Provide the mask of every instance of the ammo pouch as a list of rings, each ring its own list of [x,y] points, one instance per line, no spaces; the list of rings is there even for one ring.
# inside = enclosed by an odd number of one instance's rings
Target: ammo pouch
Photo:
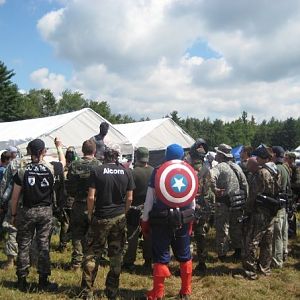
[[[194,220],[194,210],[190,208],[185,210],[181,211],[177,208],[178,209],[174,209],[159,211],[153,210],[149,213],[149,217],[150,225],[161,225],[168,226],[175,229],[180,228],[183,224],[187,224]]]
[[[138,227],[140,223],[140,218],[142,214],[142,210],[141,207],[137,206],[131,206],[128,211],[126,215],[126,219],[127,225],[135,227]]]
[[[226,196],[216,197],[216,202],[219,203],[223,203],[229,207],[230,207],[230,199],[229,195],[224,195]]]
[[[194,221],[195,216],[194,214],[194,210],[190,208],[188,209],[187,209],[183,211],[181,211],[182,218],[182,222],[183,224],[187,224],[193,221]]]
[[[169,210],[165,210],[161,211],[151,210],[149,214],[149,219],[150,225],[168,225],[168,222]]]
[[[276,214],[278,210],[286,206],[286,202],[287,201],[279,196],[275,198],[271,197],[267,195],[262,194],[258,194],[256,199],[256,203],[258,207],[262,207],[268,209],[272,214]]]
[[[230,199],[230,210],[236,210],[243,209],[246,203],[246,194],[244,190],[239,190],[232,195]]]

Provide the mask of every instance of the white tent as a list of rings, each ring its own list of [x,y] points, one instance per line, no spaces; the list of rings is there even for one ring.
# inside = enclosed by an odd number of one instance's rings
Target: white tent
[[[142,146],[147,147],[149,151],[160,150],[164,150],[169,144],[176,143],[180,145],[184,148],[189,148],[196,141],[189,135],[179,126],[170,118],[163,118],[149,121],[145,121],[132,123],[114,125],[123,135],[127,137],[134,147],[135,148]]]
[[[0,149],[4,149],[10,145],[17,146],[23,152],[24,152],[29,141],[36,138],[41,138],[45,143],[50,153],[55,152],[54,140],[55,136],[61,139],[64,147],[73,146],[80,152],[83,141],[86,140],[99,133],[99,124],[104,121],[109,122],[91,109],[86,108],[81,110],[69,113],[49,117],[9,122],[0,123]],[[132,145],[127,138],[112,125],[111,125],[107,135],[104,140],[105,144],[114,143],[121,145],[122,154],[130,154],[134,151]]]

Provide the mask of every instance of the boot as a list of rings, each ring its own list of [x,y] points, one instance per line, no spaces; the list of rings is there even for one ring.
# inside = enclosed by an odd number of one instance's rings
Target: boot
[[[188,260],[190,261],[180,263],[181,284],[181,289],[179,293],[181,299],[189,299],[189,295],[191,295],[192,289],[191,290],[192,272],[192,260]]]
[[[39,277],[39,281],[38,286],[39,290],[53,292],[57,291],[58,287],[59,286],[55,283],[50,282],[48,279],[48,275],[40,275]]]
[[[9,270],[13,268],[15,263],[14,258],[14,256],[8,255],[7,257],[7,261],[2,265],[2,269],[7,270]]]
[[[164,264],[159,263],[155,263],[153,267],[153,289],[147,293],[147,300],[158,300],[163,298],[164,294],[164,282],[165,278],[171,276],[168,266]]]
[[[17,287],[19,290],[23,292],[27,292],[29,289],[29,287],[25,276],[18,276]]]
[[[238,261],[241,260],[241,248],[236,248],[234,254],[233,253],[232,258],[234,261]]]

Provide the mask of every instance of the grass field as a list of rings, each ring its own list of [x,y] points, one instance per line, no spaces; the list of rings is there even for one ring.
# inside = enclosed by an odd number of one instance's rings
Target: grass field
[[[193,293],[191,299],[273,299],[300,299],[300,237],[298,232],[298,238],[290,241],[290,255],[284,269],[280,270],[274,270],[270,277],[261,276],[258,281],[250,281],[242,279],[236,279],[231,276],[240,270],[240,265],[229,261],[225,263],[218,262],[216,255],[213,251],[213,231],[209,238],[209,252],[208,271],[205,276],[193,275]],[[15,270],[4,271],[0,269],[0,299],[12,300],[15,299],[39,299],[43,300],[54,299],[76,299],[80,291],[81,271],[75,273],[65,269],[70,259],[71,248],[69,244],[67,250],[64,254],[51,252],[52,265],[53,265],[51,280],[59,284],[59,289],[57,294],[32,292],[28,293],[22,293],[15,288],[15,283],[16,279]],[[151,288],[152,284],[151,275],[142,273],[142,260],[138,258],[136,272],[132,274],[124,272],[121,276],[120,283],[120,299],[140,299],[147,290]],[[166,294],[165,299],[175,299],[180,287],[180,277],[172,276],[166,280]],[[100,267],[96,281],[97,295],[99,299],[105,299],[103,293],[105,277],[109,267]],[[35,269],[33,267],[28,278],[28,282],[37,282],[38,276]],[[3,252],[3,241],[0,245],[0,262],[4,262],[5,258]],[[172,262],[170,268],[173,275],[178,266],[176,262]],[[57,246],[58,239],[57,235],[52,238],[52,249]]]

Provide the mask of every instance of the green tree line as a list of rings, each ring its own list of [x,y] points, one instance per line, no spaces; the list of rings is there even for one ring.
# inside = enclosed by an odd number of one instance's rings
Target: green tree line
[[[233,146],[241,145],[251,145],[255,147],[262,143],[269,145],[280,145],[287,149],[291,150],[300,145],[300,119],[289,118],[283,121],[272,118],[269,120],[263,120],[259,125],[255,120],[254,116],[248,117],[247,112],[243,111],[240,117],[233,121],[225,122],[219,119],[213,120],[206,118],[200,119],[191,117],[183,118],[179,116],[177,111],[172,111],[169,115],[173,120],[195,139],[201,137],[206,139],[211,149],[215,146],[221,143],[226,143]],[[114,124],[126,123],[146,120],[150,120],[148,117],[137,120],[126,114],[114,114],[111,110],[109,103],[106,101],[99,101],[84,98],[83,94],[69,90],[63,91],[60,98],[56,99],[50,89],[32,89],[25,93],[20,93],[17,86],[11,79],[15,74],[13,70],[9,70],[4,63],[0,61],[0,122],[5,122],[33,118],[37,118],[75,111],[84,108],[91,108],[109,121]]]

